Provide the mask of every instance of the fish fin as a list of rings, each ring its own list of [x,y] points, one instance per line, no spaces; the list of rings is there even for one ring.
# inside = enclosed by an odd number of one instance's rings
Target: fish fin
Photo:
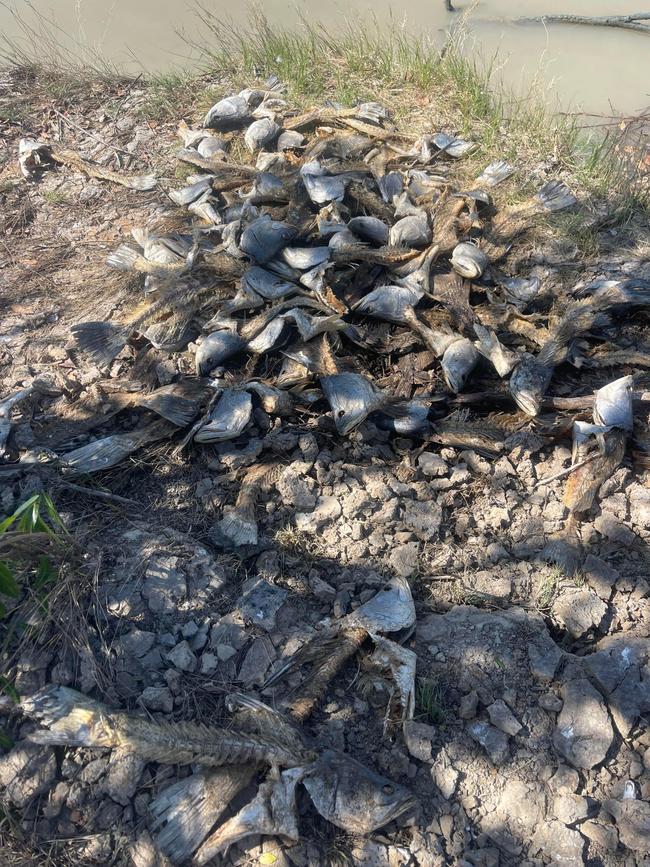
[[[329,658],[339,645],[340,641],[338,629],[333,629],[308,641],[301,647],[277,669],[271,674],[264,684],[264,688],[275,684],[304,664],[313,663],[318,667]]]
[[[151,410],[178,427],[184,427],[190,424],[199,412],[201,401],[201,396],[194,397],[184,394],[170,392],[158,394],[154,392],[139,401],[140,405]]]
[[[553,212],[571,207],[577,203],[577,199],[571,192],[567,186],[562,181],[553,180],[544,185],[536,194],[536,198],[547,212]]]
[[[258,541],[258,528],[257,523],[254,518],[240,512],[234,510],[223,516],[221,521],[217,524],[216,529],[219,536],[233,546],[238,547],[248,545],[257,545]]]
[[[509,177],[514,173],[514,167],[510,164],[503,160],[498,160],[488,165],[477,179],[477,181],[491,187],[498,185]]]
[[[125,184],[128,188],[139,191],[148,191],[154,188],[157,183],[157,179],[155,175],[149,174],[151,175],[136,176],[125,178]]]
[[[130,331],[119,325],[103,321],[92,321],[75,324],[71,328],[71,332],[79,349],[89,356],[98,364],[107,365],[116,357],[126,344],[130,335]]]
[[[140,253],[127,245],[122,244],[106,258],[106,264],[113,268],[122,271],[139,270],[138,266],[143,258]]]
[[[143,249],[150,235],[150,233],[148,229],[144,227],[131,227],[131,234],[136,243]]]
[[[21,701],[22,711],[28,716],[36,719],[47,728],[28,734],[28,740],[41,744],[67,745],[96,747],[115,746],[120,743],[103,724],[109,712],[101,703],[71,689],[58,685],[50,685],[40,690],[32,696]]]

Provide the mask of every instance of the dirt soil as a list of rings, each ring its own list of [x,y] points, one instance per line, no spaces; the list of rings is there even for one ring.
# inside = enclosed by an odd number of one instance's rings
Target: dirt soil
[[[223,721],[227,693],[243,690],[273,704],[296,682],[261,689],[266,677],[309,638],[368,600],[393,573],[410,579],[418,626],[405,645],[417,653],[416,719],[405,728],[384,724],[390,684],[371,669],[369,646],[339,673],[305,730],[320,745],[341,749],[415,793],[419,807],[367,838],[349,837],[301,802],[301,842],[251,837],[213,863],[411,867],[525,865],[650,865],[650,472],[630,450],[572,536],[565,536],[564,479],[539,484],[570,465],[571,445],[566,423],[544,428],[519,416],[498,458],[391,435],[368,421],[346,438],[338,437],[329,417],[315,411],[290,426],[257,415],[253,429],[234,442],[176,450],[179,437],[143,449],[90,483],[130,502],[115,503],[69,489],[53,471],[0,474],[0,514],[10,514],[29,494],[46,489],[77,543],[46,611],[36,609],[18,653],[6,642],[1,666],[22,696],[48,683],[64,684],[118,706],[170,720]],[[65,409],[100,381],[139,380],[148,388],[192,367],[192,353],[170,354],[132,342],[105,373],[74,352],[69,327],[82,320],[116,318],[140,297],[141,278],[110,271],[103,261],[138,226],[173,228],[185,219],[162,190],[181,185],[173,154],[178,145],[175,124],[142,120],[143,89],[124,85],[70,105],[62,95],[32,105],[19,120],[4,122],[0,190],[0,395],[7,395],[47,373],[64,395],[25,402],[15,417],[8,458],[64,444],[66,450],[89,438],[81,418],[66,423]],[[24,739],[35,725],[6,707],[5,726],[15,743],[0,756],[3,864],[109,864],[151,867],[167,863],[150,835],[152,798],[191,769],[152,764],[123,767],[108,750],[38,747]],[[602,228],[607,258],[588,259],[552,233],[521,245],[516,262],[527,274],[533,269],[564,293],[593,278],[650,277],[650,261],[621,233],[617,239]],[[19,174],[17,141],[24,136],[57,141],[114,170],[157,174],[161,188],[141,194],[60,167],[31,184]],[[259,545],[243,551],[224,550],[214,529],[225,507],[235,502],[243,472],[263,455],[285,466],[278,482],[258,505]],[[581,370],[566,365],[551,389],[554,396],[582,394],[637,367]],[[262,622],[253,617],[244,595],[267,584],[281,592]],[[131,428],[140,411],[127,408],[92,430],[94,436]],[[647,314],[638,311],[623,326],[633,343],[647,326]],[[647,436],[648,399],[634,403],[639,436]],[[441,379],[434,369],[418,381],[432,388]],[[43,439],[58,419],[57,442]],[[6,95],[18,86],[8,77],[1,84]]]

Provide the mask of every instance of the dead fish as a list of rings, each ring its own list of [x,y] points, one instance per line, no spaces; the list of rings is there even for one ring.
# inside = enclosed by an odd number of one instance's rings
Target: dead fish
[[[267,383],[257,381],[247,382],[245,389],[256,394],[264,411],[272,415],[287,416],[291,414],[294,406],[294,402],[292,396],[285,390],[272,386]]]
[[[423,296],[423,292],[415,287],[384,285],[372,291],[362,298],[353,308],[356,312],[389,322],[400,324],[408,324],[407,312],[417,305]]]
[[[625,376],[614,381],[597,390],[594,397],[593,417],[596,424],[611,427],[619,428],[631,433],[633,429],[633,415],[632,392],[634,380],[632,376]]]
[[[513,370],[509,383],[509,390],[519,407],[529,416],[535,416],[539,414],[543,398],[550,383],[553,373],[553,367],[540,362],[532,355],[524,352],[519,362]]]
[[[422,211],[417,215],[406,216],[396,222],[389,231],[389,244],[394,246],[419,247],[430,244],[432,239],[432,232],[426,213]]]
[[[583,426],[577,421],[574,425],[574,447],[572,457],[572,464],[582,464],[573,471],[567,481],[562,502],[572,516],[590,509],[602,484],[610,478],[623,459],[626,447],[627,432],[619,427],[608,430],[598,426],[593,430],[593,426]],[[595,443],[597,448],[595,456],[585,462],[590,450],[589,438],[589,427],[597,434]]]
[[[476,149],[476,144],[444,133],[438,133],[430,137],[432,143],[437,149],[454,158],[459,158],[466,155]]]
[[[389,398],[368,379],[360,374],[347,372],[329,376],[321,377],[320,382],[324,394],[331,407],[337,431],[342,435],[346,435],[366,419],[370,413],[387,405]]]
[[[253,204],[259,204],[273,202],[287,202],[290,200],[292,189],[285,179],[281,178],[270,172],[265,171],[259,173],[255,179],[252,190],[247,196],[247,200]]]
[[[471,341],[467,338],[462,337],[453,342],[445,351],[441,360],[441,366],[448,386],[453,392],[458,393],[463,389],[469,376],[474,369],[479,359],[479,354]]]
[[[530,278],[503,278],[498,281],[499,285],[503,288],[507,300],[514,304],[517,308],[523,311],[531,301],[535,299],[539,293],[541,285],[541,280],[537,277]]]
[[[33,743],[58,745],[81,746],[92,748],[127,747],[143,760],[174,764],[199,764],[207,766],[217,766],[239,762],[266,762],[284,766],[294,766],[313,758],[313,754],[305,749],[300,756],[269,737],[264,738],[248,733],[239,732],[187,722],[155,722],[143,717],[111,709],[71,689],[57,685],[45,687],[21,702],[23,712],[47,727],[30,733],[29,738]]]
[[[166,422],[160,420],[127,433],[116,434],[96,440],[61,456],[61,460],[64,471],[70,475],[83,475],[105,470],[116,465],[144,445],[160,440],[174,433],[176,429]]]
[[[577,199],[563,182],[557,180],[553,180],[546,183],[537,193],[535,199],[542,207],[546,212],[553,212],[571,207],[577,203]]]
[[[327,246],[322,246],[318,247],[285,247],[281,254],[283,261],[287,263],[290,267],[302,271],[308,271],[328,261],[331,255],[331,249]]]
[[[239,246],[242,252],[258,263],[263,264],[274,258],[284,246],[288,244],[297,234],[296,228],[285,223],[274,221],[267,215],[255,220],[246,228],[242,234]]]
[[[387,224],[376,217],[368,216],[360,216],[350,219],[347,225],[348,230],[358,236],[361,240],[380,245],[387,245],[389,241],[389,228]]]
[[[301,148],[304,144],[306,138],[300,133],[293,130],[286,130],[281,132],[277,141],[277,150],[282,151]]]
[[[222,329],[213,332],[203,338],[197,347],[195,354],[195,367],[198,376],[207,376],[216,368],[222,365],[226,360],[242,350],[246,344],[237,333],[227,329]]]
[[[179,382],[163,386],[146,395],[137,398],[137,405],[150,410],[178,427],[184,427],[190,424],[198,414],[202,404],[207,398],[209,390],[205,386],[187,379]]]
[[[242,279],[242,288],[254,293],[262,298],[269,300],[277,300],[300,291],[298,287],[293,283],[278,275],[273,273],[266,269],[259,266],[253,266],[246,271]]]
[[[480,354],[489,360],[492,364],[500,377],[504,377],[508,375],[519,361],[519,357],[514,353],[506,349],[499,341],[494,331],[488,329],[477,323],[473,325],[478,341],[475,345]]]
[[[414,807],[417,802],[413,795],[406,789],[365,767],[347,755],[326,749],[303,778],[302,782],[319,814],[333,824],[353,834],[366,835],[392,821]]]
[[[248,104],[245,98],[240,95],[225,98],[219,101],[209,109],[203,121],[203,125],[208,128],[212,128],[222,131],[227,131],[239,128],[249,121],[250,117],[250,113]]]
[[[305,171],[304,165],[301,170],[301,174],[306,191],[312,202],[320,205],[335,201],[342,201],[344,197],[348,179],[342,176],[333,176],[325,174],[324,170],[316,171]]]
[[[41,170],[51,165],[51,152],[48,144],[31,139],[24,138],[19,141],[19,164],[22,174],[29,180],[33,180]]]
[[[253,122],[246,131],[244,138],[245,144],[252,153],[258,150],[271,146],[277,139],[280,133],[281,129],[270,117],[264,117]]]
[[[297,816],[296,787],[305,772],[300,768],[292,768],[281,773],[269,775],[268,779],[260,785],[256,797],[220,826],[199,848],[193,860],[198,865],[206,864],[221,852],[225,851],[233,844],[251,835],[271,835],[295,842],[300,839]]]
[[[489,264],[489,260],[485,253],[476,245],[469,243],[460,243],[455,246],[452,254],[451,261],[452,266],[457,273],[467,279],[474,280],[478,279],[482,276]]]
[[[399,415],[386,415],[378,412],[375,424],[381,429],[390,431],[399,436],[407,437],[413,435],[425,436],[433,429],[428,417],[432,402],[416,398],[407,402],[398,404]]]
[[[220,442],[236,438],[240,435],[249,423],[252,413],[252,403],[251,396],[247,391],[232,389],[224,389],[221,394],[216,405],[210,414],[209,421],[198,430],[194,437],[194,441],[200,443]]]

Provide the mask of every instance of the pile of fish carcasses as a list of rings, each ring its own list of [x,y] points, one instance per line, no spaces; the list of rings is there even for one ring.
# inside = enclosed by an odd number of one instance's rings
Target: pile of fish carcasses
[[[130,400],[144,411],[136,429],[93,439],[71,451],[54,447],[64,472],[82,475],[111,467],[142,446],[185,430],[183,443],[211,444],[244,437],[260,414],[287,420],[330,411],[337,433],[344,437],[371,415],[375,425],[399,434],[498,452],[499,436],[458,420],[464,392],[478,391],[470,405],[483,415],[509,406],[524,420],[542,411],[556,368],[571,361],[578,369],[627,363],[629,354],[615,345],[609,356],[581,339],[607,333],[609,342],[618,313],[650,301],[650,286],[642,280],[600,281],[566,298],[555,298],[537,274],[508,274],[508,255],[515,241],[544,216],[577,204],[566,184],[552,178],[517,206],[498,207],[498,186],[516,171],[504,161],[490,163],[471,183],[454,184],[455,167],[475,145],[439,131],[416,137],[395,129],[385,108],[371,101],[349,110],[333,105],[298,115],[282,98],[280,82],[272,80],[265,89],[247,89],[212,106],[199,130],[181,123],[179,159],[196,168],[184,188],[168,191],[169,198],[187,213],[187,231],[160,235],[140,226],[133,227],[134,244],[124,244],[107,258],[109,267],[143,274],[143,296],[123,321],[81,322],[71,328],[78,351],[106,368],[136,335],[162,351],[194,354],[192,371],[186,354],[175,381]],[[603,447],[603,432],[578,430],[578,448]],[[231,158],[235,143],[257,157],[255,166]],[[616,411],[615,429],[629,429],[628,411]],[[621,378],[620,400],[631,402],[631,380]]]

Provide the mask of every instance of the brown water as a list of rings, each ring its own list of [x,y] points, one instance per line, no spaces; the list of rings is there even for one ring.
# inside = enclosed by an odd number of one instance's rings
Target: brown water
[[[468,20],[469,30],[464,49],[490,59],[498,52],[498,76],[522,93],[535,80],[551,106],[600,114],[637,114],[650,106],[650,35],[609,28],[563,25],[513,25],[512,17],[567,13],[591,15],[624,14],[650,9],[650,0],[480,0],[453,0],[458,11],[474,7]],[[192,53],[177,31],[181,28],[191,35],[197,32],[198,22],[193,12],[193,0],[11,0],[0,6],[0,32],[14,38],[20,32],[9,6],[29,22],[44,14],[58,25],[58,38],[64,32],[83,45],[87,44],[118,64],[157,72],[186,64]],[[459,15],[446,12],[443,0],[328,0],[266,0],[260,5],[272,24],[295,26],[297,8],[310,22],[323,22],[330,30],[347,17],[375,17],[380,26],[404,26],[408,31],[443,39],[445,30]],[[235,21],[244,22],[248,15],[247,3],[228,0],[202,0],[208,8]]]

